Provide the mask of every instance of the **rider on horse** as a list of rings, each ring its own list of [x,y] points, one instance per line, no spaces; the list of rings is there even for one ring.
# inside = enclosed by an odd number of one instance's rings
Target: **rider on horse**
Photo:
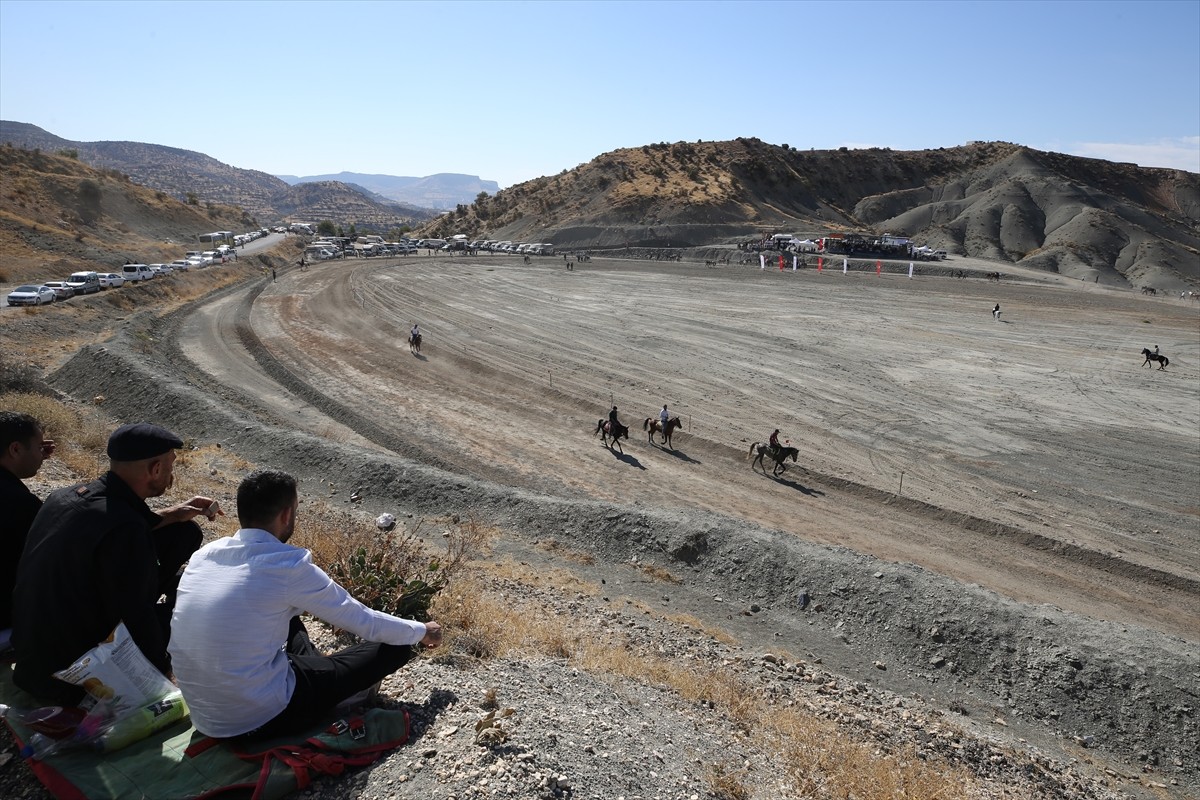
[[[617,413],[618,408],[614,405],[609,413],[609,433],[615,437],[617,433],[622,426],[618,419]]]
[[[780,451],[781,446],[778,437],[780,432],[779,429],[775,429],[769,438],[769,444],[771,448],[771,453],[773,457],[777,457]]]

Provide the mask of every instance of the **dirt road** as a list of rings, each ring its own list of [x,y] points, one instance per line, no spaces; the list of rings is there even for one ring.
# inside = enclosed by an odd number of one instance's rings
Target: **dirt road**
[[[1102,619],[1145,625],[1195,641],[1200,613],[1200,309],[1174,299],[1150,298],[1037,275],[1010,275],[1002,283],[902,276],[594,260],[567,271],[562,261],[481,256],[338,262],[280,275],[251,305],[242,292],[201,307],[184,322],[182,344],[187,358],[269,416],[328,438],[401,453],[457,472],[564,497],[616,500],[663,508],[707,509],[787,531],[793,535],[923,567],[1030,603],[1047,603]],[[780,479],[752,471],[746,453],[777,426],[801,454]],[[665,404],[684,421],[671,450],[647,441],[641,425]],[[604,447],[592,432],[614,403],[631,433],[618,452]],[[248,329],[290,377],[286,387],[268,376],[243,346]],[[322,414],[295,389],[299,383],[335,402],[346,414]],[[1140,349],[1157,345],[1172,361],[1165,371],[1141,366]],[[413,321],[426,333],[422,355],[411,355],[404,340]],[[363,436],[355,416],[371,420],[373,434]]]

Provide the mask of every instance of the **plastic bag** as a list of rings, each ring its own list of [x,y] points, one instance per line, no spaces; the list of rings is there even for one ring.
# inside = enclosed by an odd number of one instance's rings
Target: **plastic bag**
[[[174,685],[146,659],[132,639],[123,623],[119,623],[109,638],[87,652],[66,669],[54,673],[55,677],[72,684],[80,686],[99,702],[107,702],[117,717],[166,696],[175,690]]]

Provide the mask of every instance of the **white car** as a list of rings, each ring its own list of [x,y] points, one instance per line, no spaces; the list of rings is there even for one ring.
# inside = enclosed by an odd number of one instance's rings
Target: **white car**
[[[102,288],[117,288],[121,286],[125,283],[125,279],[122,275],[115,273],[99,273],[99,280]]]
[[[56,300],[64,300],[69,299],[75,296],[75,291],[69,284],[64,281],[46,281],[44,286],[53,290],[56,296]]]
[[[127,281],[142,281],[152,279],[155,275],[146,264],[124,264],[121,273]]]
[[[55,291],[49,287],[42,285],[21,285],[7,295],[7,302],[8,306],[31,305],[36,306],[53,303],[57,297]]]
[[[158,263],[148,265],[151,269],[157,276],[170,273],[172,270],[170,264]]]
[[[193,266],[190,262],[183,259],[172,261],[170,265],[173,271],[187,271]]]

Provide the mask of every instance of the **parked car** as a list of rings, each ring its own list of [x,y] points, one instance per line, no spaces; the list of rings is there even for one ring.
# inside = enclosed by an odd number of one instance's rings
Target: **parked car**
[[[83,271],[74,273],[64,281],[69,284],[75,291],[76,294],[83,294],[98,293],[101,289],[98,273],[92,271]]]
[[[42,285],[23,285],[17,287],[7,295],[7,302],[8,306],[31,305],[35,306],[53,303],[56,299],[56,292],[49,287]]]
[[[125,264],[122,268],[122,274],[127,281],[141,281],[151,279],[155,276],[147,264]]]
[[[187,261],[191,267],[195,269],[201,269],[208,265],[201,256],[196,256],[187,259]]]
[[[125,283],[125,278],[121,275],[117,273],[111,273],[103,274],[99,274],[99,282],[103,288],[117,288],[121,286]]]
[[[64,300],[72,298],[75,294],[74,290],[66,281],[48,281],[43,285],[53,290],[56,296],[56,300]]]
[[[182,259],[172,261],[170,265],[173,271],[188,271],[192,265],[189,261]]]

